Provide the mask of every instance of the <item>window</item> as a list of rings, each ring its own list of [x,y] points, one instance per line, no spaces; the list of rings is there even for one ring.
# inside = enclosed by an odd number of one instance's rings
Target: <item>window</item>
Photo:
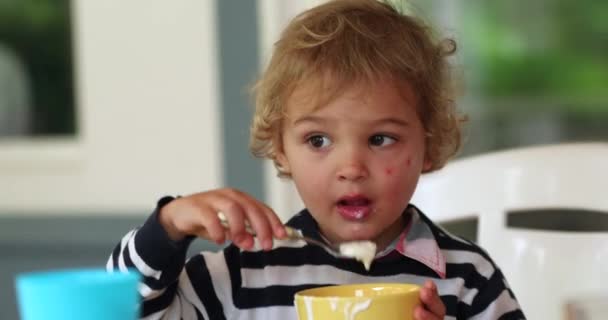
[[[0,2],[0,138],[26,136],[70,135],[76,132],[71,32],[70,9],[70,0],[9,0]]]

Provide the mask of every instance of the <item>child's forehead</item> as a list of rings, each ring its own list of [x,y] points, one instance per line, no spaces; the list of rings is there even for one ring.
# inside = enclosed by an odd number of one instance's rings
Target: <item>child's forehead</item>
[[[364,99],[375,90],[378,90],[380,82],[385,86],[389,86],[398,93],[402,100],[415,104],[417,99],[409,82],[404,80],[398,80],[392,77],[382,77],[384,78],[345,80],[336,80],[328,79],[308,81],[300,81],[291,91],[285,102],[284,109],[285,116],[296,114],[300,115],[314,113],[330,103],[335,99],[342,96],[348,92],[348,99],[358,100]]]
[[[302,81],[293,87],[284,107],[286,116],[307,115],[318,111],[329,104],[335,99],[342,95],[346,91],[353,88],[360,87],[352,83],[333,81]],[[359,95],[364,95],[363,89],[362,91],[361,89]]]

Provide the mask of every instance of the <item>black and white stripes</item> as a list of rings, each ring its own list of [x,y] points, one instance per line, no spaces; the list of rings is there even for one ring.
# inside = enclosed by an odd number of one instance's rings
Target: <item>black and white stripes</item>
[[[429,226],[446,261],[446,274],[443,279],[423,263],[400,254],[396,250],[376,260],[368,273],[360,263],[331,256],[321,249],[301,243],[283,245],[278,242],[273,250],[266,252],[259,250],[245,252],[232,245],[217,253],[204,252],[193,257],[185,264],[185,253],[190,241],[175,243],[170,241],[156,220],[156,213],[139,229],[132,231],[124,237],[108,261],[108,270],[125,270],[130,267],[138,269],[145,277],[140,289],[143,299],[142,318],[147,319],[297,319],[292,297],[298,290],[330,284],[382,282],[401,282],[422,284],[427,278],[435,281],[442,299],[447,308],[447,319],[525,319],[502,274],[485,252],[470,242],[455,238],[437,227],[418,211],[422,222]],[[316,224],[308,212],[303,211],[291,220],[288,224],[309,234],[316,232]]]

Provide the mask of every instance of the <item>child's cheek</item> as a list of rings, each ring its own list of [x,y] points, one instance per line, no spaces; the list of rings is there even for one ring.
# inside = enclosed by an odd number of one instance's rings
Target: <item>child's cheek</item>
[[[385,167],[384,171],[386,175],[390,177],[391,176],[394,174],[395,170],[395,166],[394,165],[390,165],[392,166]],[[411,158],[409,157],[402,163],[404,164],[399,164],[406,170],[410,168],[411,166]]]

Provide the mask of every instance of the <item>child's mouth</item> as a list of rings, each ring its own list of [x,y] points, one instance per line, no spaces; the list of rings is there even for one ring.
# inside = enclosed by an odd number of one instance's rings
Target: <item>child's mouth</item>
[[[371,203],[372,203],[370,199],[361,195],[355,195],[353,196],[347,196],[343,197],[338,200],[337,205],[338,213],[344,218],[348,220],[357,221],[363,220],[369,216],[372,211],[371,208]]]

